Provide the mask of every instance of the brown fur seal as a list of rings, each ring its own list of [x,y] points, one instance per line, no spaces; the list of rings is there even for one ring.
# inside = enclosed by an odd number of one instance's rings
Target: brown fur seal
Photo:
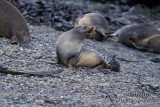
[[[68,31],[61,34],[56,43],[56,47],[57,61],[58,63],[62,63],[70,67],[84,66],[91,67],[96,67],[102,69],[100,68],[105,68],[106,64],[105,60],[102,57],[99,53],[93,50],[82,48],[81,47],[82,41],[85,39],[90,39],[93,37],[89,35],[92,32],[93,28],[94,27],[88,26],[78,26],[80,27],[76,27]]]
[[[1,37],[5,37],[11,39],[10,42],[11,43],[16,43],[20,44],[20,45],[24,43],[28,43],[30,40],[30,36],[27,24],[23,16],[22,15],[12,4],[5,0],[0,0],[0,35]]]
[[[136,48],[141,49],[146,49],[151,52],[158,53],[160,53],[160,34],[155,34],[157,35],[154,35],[145,39],[141,42],[140,46],[136,46]]]
[[[75,60],[77,61],[71,60],[71,63],[72,67],[84,66],[93,68],[97,67],[97,68],[101,69],[106,67],[106,62],[102,56],[101,55],[101,54],[94,50],[83,48],[81,48],[81,51],[79,56],[78,59]],[[72,63],[75,62],[77,63]]]
[[[16,4],[21,2],[18,0],[6,0],[13,4]]]
[[[90,13],[86,14],[77,18],[75,22],[75,26],[93,26],[94,28],[92,32],[91,31],[91,35],[94,36],[92,37],[98,41],[101,41],[108,37],[109,35],[108,36],[109,32],[108,23],[106,19],[101,14],[97,13]]]
[[[136,25],[128,25],[124,27],[118,31],[119,42],[124,44],[129,47],[133,47],[136,48],[150,51],[155,52],[159,51],[160,52],[158,48],[159,47],[160,41],[159,37],[160,31],[159,31],[150,25],[146,24],[138,24]]]

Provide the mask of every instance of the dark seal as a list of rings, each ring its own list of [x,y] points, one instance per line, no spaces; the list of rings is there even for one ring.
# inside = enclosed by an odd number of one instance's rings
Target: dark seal
[[[10,43],[17,43],[21,45],[21,44],[28,43],[30,40],[30,35],[26,21],[20,12],[9,2],[5,0],[0,0],[0,37],[5,37],[10,39]]]

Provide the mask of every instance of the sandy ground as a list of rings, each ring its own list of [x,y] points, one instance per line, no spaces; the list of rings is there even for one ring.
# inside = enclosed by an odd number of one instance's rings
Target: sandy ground
[[[144,52],[129,48],[119,43],[115,43],[107,41],[99,42],[92,40],[83,40],[83,46],[89,48],[94,49],[101,53],[104,58],[108,61],[110,61],[113,55],[117,55],[117,59],[121,65],[121,72],[113,72],[105,73],[87,68],[83,67],[75,68],[69,68],[63,65],[49,63],[49,61],[54,61],[56,56],[55,51],[55,44],[57,39],[62,32],[57,31],[51,28],[39,27],[30,25],[29,27],[31,35],[32,35],[31,42],[22,46],[19,52],[17,46],[9,44],[9,40],[5,38],[0,38],[0,64],[7,65],[8,69],[17,71],[22,72],[29,72],[50,71],[58,69],[63,69],[64,71],[60,73],[53,76],[45,77],[38,77],[16,76],[0,74],[0,106],[11,107],[17,107],[21,106],[25,107],[31,106],[35,107],[42,106],[46,106],[50,107],[54,106],[61,107],[74,107],[78,106],[87,107],[105,107],[109,106],[126,107],[141,107],[143,106],[148,107],[152,106],[157,107],[160,105],[160,63],[154,63],[150,60],[153,58],[160,58],[160,55],[148,52]]]

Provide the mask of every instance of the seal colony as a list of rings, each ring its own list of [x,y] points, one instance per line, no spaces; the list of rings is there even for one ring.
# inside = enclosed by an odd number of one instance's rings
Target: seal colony
[[[105,39],[109,36],[109,32],[108,23],[106,19],[101,14],[97,13],[87,13],[89,14],[85,14],[77,18],[75,22],[75,27],[80,26],[90,26],[94,27],[94,28],[91,33],[90,33],[93,38],[94,39],[98,41],[101,41]]]
[[[84,39],[95,39],[99,41],[101,41],[109,37],[110,31],[109,33],[108,23],[107,21],[101,14],[97,13],[89,13],[82,16],[81,16],[76,19],[75,26],[74,28],[68,31],[61,34],[56,43],[56,47],[57,63],[62,63],[67,66],[70,67],[79,67],[84,66],[92,68],[103,69],[107,68],[112,70],[119,71],[120,67],[120,63],[118,63],[115,59],[115,55],[109,63],[107,63],[100,53],[94,50],[85,48],[81,46]],[[4,0],[0,0],[0,16],[1,14],[0,21],[1,21],[0,26],[0,35],[1,37],[5,37],[10,39],[10,43],[16,43],[22,45],[20,44],[28,43],[30,40],[30,35],[27,24],[23,16],[11,3],[13,3],[13,4],[19,2],[19,0],[8,0],[11,2],[10,4],[8,1]],[[160,53],[160,31],[159,31],[150,25],[146,24],[138,24],[136,25],[129,25],[124,27],[118,31],[118,38],[120,43],[124,44],[129,47],[133,47],[141,50],[145,50],[156,53]],[[46,74],[51,75],[54,73],[47,72],[30,72],[30,73],[11,71],[5,71],[0,69],[0,72],[3,73],[17,75],[38,75],[43,76]]]
[[[148,24],[138,24],[134,25],[129,25],[122,27],[123,28],[117,31],[118,37],[118,42],[119,42],[129,47],[136,48],[140,50],[145,50],[156,53],[160,53],[160,47],[159,49],[160,43],[160,31],[156,29],[152,26]]]
[[[0,0],[0,23],[1,21],[0,26],[0,37],[5,37],[10,39],[10,43],[16,43],[22,45],[20,44],[28,43],[30,40],[30,35],[26,21],[22,15],[12,4],[5,0]]]
[[[106,66],[106,62],[101,55],[97,52],[93,50],[84,48],[81,47],[82,41],[85,39],[92,39],[92,36],[90,34],[94,28],[95,27],[87,26],[79,26],[61,34],[56,43],[56,49],[57,59],[57,63],[62,63],[66,65],[66,66],[73,67],[84,66],[93,68],[96,67],[100,69],[105,68]]]

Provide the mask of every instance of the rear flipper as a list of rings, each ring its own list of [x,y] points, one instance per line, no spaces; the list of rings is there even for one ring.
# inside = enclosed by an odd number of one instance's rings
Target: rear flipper
[[[107,40],[113,42],[119,42],[119,37],[109,36]]]
[[[93,68],[93,69],[98,70],[106,69],[107,67],[107,66],[106,62],[103,62],[98,65],[94,67]]]

